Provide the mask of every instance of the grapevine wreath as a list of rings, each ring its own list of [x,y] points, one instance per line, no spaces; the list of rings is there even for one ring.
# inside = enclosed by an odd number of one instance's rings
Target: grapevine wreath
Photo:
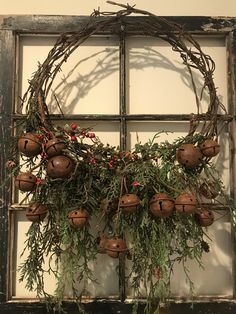
[[[135,312],[139,300],[143,297],[140,290],[141,282],[146,287],[146,313],[156,312],[161,301],[167,300],[170,294],[170,276],[175,263],[183,263],[186,270],[186,259],[195,259],[200,265],[202,255],[210,249],[205,229],[214,222],[214,209],[230,202],[212,160],[220,151],[219,138],[219,126],[226,111],[217,94],[213,78],[215,65],[211,57],[203,52],[198,42],[179,25],[166,19],[128,5],[121,5],[122,9],[116,13],[95,11],[75,33],[65,33],[60,36],[44,62],[40,65],[30,81],[28,89],[22,99],[22,105],[26,103],[27,111],[26,116],[17,127],[7,167],[14,178],[14,186],[32,199],[26,210],[26,217],[32,222],[27,233],[26,249],[29,255],[20,267],[21,279],[26,281],[26,288],[37,291],[37,296],[44,299],[58,310],[62,310],[62,302],[66,296],[66,287],[72,290],[72,299],[80,303],[84,291],[78,288],[78,282],[89,279],[96,280],[90,266],[90,262],[96,259],[97,254],[107,254],[112,258],[131,259],[131,273],[127,279],[134,292]],[[188,135],[177,139],[172,143],[166,142],[157,143],[159,133],[145,144],[137,143],[132,150],[123,151],[116,147],[103,144],[91,129],[80,128],[79,122],[63,126],[53,125],[47,105],[47,96],[54,80],[64,63],[77,48],[92,35],[108,29],[124,33],[127,26],[132,30],[144,35],[159,38],[168,43],[180,57],[190,75],[192,88],[195,95],[197,111],[190,121]],[[208,93],[209,103],[207,112],[203,115],[199,114],[201,99],[197,92],[192,70],[199,71],[203,79],[202,93]],[[47,271],[56,277],[57,284],[54,296],[50,295],[44,289],[44,275]],[[90,224],[91,217],[98,217],[97,237],[91,234]],[[147,16],[138,26],[128,17],[132,13]],[[43,264],[46,255],[49,259],[49,265]],[[20,155],[24,163],[18,162]],[[193,284],[189,278],[191,289]]]

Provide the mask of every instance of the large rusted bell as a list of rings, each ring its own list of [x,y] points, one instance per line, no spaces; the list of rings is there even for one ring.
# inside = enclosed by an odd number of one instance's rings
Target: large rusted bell
[[[48,160],[47,171],[48,176],[52,178],[65,178],[69,176],[72,172],[74,169],[74,163],[69,157],[62,155],[58,155],[60,156],[55,156],[51,158]]]
[[[27,172],[23,173],[19,173],[15,179],[15,187],[22,191],[26,192],[31,191],[33,191],[36,187],[36,185],[37,177],[30,172]]]
[[[18,139],[18,150],[22,153],[28,157],[32,157],[36,156],[42,152],[42,146],[40,140],[39,140],[37,135],[33,133],[27,133]]]
[[[220,150],[220,146],[216,140],[210,139],[208,139],[204,141],[200,146],[201,151],[204,156],[208,157],[212,157],[216,156],[219,152]]]
[[[27,208],[26,213],[26,215],[27,219],[33,222],[38,222],[43,220],[46,216],[48,209],[46,205],[39,203],[38,204],[37,202],[32,204]]]
[[[196,221],[200,226],[205,227],[212,225],[214,221],[214,215],[212,211],[206,208],[201,208],[195,215],[195,216]]]
[[[89,216],[87,211],[79,208],[79,209],[74,210],[69,212],[68,215],[69,223],[74,227],[79,228],[83,228],[87,222]]]
[[[191,194],[186,193],[182,193],[176,198],[175,203],[175,208],[178,213],[182,213],[191,214],[195,209],[197,205],[197,200],[195,196]]]
[[[217,197],[219,193],[219,188],[215,182],[209,181],[210,182],[205,182],[200,185],[199,191],[205,198],[209,199],[213,199]]]
[[[123,212],[127,213],[131,213],[135,212],[140,204],[140,200],[138,196],[134,194],[124,194],[120,199],[120,208],[121,208]]]
[[[149,205],[150,209],[150,210],[154,216],[157,216],[163,218],[170,216],[174,208],[174,201],[165,193],[158,193],[160,194],[155,194],[150,201]]]
[[[120,254],[123,254],[127,251],[127,247],[125,242],[122,238],[118,238],[117,237],[109,239],[108,239],[106,243],[106,252],[109,256],[114,258],[118,258]]]
[[[46,143],[45,151],[49,158],[50,157],[57,156],[57,155],[61,155],[63,150],[66,148],[66,144],[64,140],[60,138],[54,138],[50,140]]]
[[[187,168],[191,169],[197,167],[201,162],[202,158],[202,154],[200,148],[192,144],[183,144],[177,149],[176,156],[177,160],[179,163]]]
[[[108,240],[106,236],[102,235],[102,236],[97,237],[97,249],[98,253],[103,254],[107,253],[106,252],[106,248],[107,240]]]

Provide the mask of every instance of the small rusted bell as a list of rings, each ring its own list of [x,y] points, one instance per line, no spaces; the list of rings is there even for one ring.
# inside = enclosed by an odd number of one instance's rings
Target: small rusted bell
[[[107,240],[108,240],[106,236],[102,235],[104,236],[101,236],[97,237],[97,249],[98,253],[103,254],[107,253],[106,252],[106,246]]]
[[[50,157],[57,156],[57,155],[61,155],[63,151],[66,147],[66,144],[64,140],[60,138],[54,138],[50,140],[46,143],[45,151],[49,158]]]
[[[220,146],[216,140],[210,139],[208,139],[204,141],[200,146],[201,151],[204,156],[208,157],[212,157],[216,156],[219,152],[220,150]]]
[[[213,199],[217,197],[219,193],[219,188],[215,182],[209,181],[210,182],[205,182],[200,185],[199,191],[205,198],[209,199]]]
[[[33,133],[27,133],[18,139],[18,150],[26,156],[28,157],[32,157],[36,156],[42,152],[42,146],[40,140],[39,140],[37,135]]]
[[[196,221],[200,226],[205,227],[212,225],[214,221],[214,215],[212,211],[206,208],[201,208],[195,215],[195,216]]]
[[[39,203],[38,204],[37,202],[32,204],[27,208],[26,213],[26,215],[27,219],[33,222],[39,222],[43,220],[46,216],[48,209],[46,205]]]
[[[138,196],[134,194],[124,194],[120,199],[120,208],[121,208],[123,212],[127,213],[131,213],[135,212],[140,204],[140,200]]]
[[[192,144],[183,144],[177,149],[176,156],[177,160],[179,163],[187,168],[191,169],[196,167],[201,163],[202,159],[202,154],[200,148]]]
[[[77,210],[70,211],[68,214],[69,223],[74,227],[81,228],[83,228],[87,222],[89,216],[86,210],[82,209],[75,209]]]
[[[65,178],[69,176],[72,172],[74,169],[74,162],[69,157],[62,155],[58,155],[60,156],[55,156],[51,158],[48,160],[47,171],[48,176],[52,178]]]
[[[106,246],[106,252],[109,256],[114,258],[118,258],[120,254],[124,254],[127,250],[127,247],[125,241],[121,238],[120,238],[114,237],[116,238],[107,239]]]
[[[196,208],[197,204],[197,200],[195,196],[191,194],[186,193],[182,193],[176,198],[175,203],[175,208],[178,213],[184,213],[189,214],[193,213],[193,212]]]
[[[36,185],[37,177],[30,172],[27,172],[23,173],[19,173],[15,179],[15,187],[22,191],[26,192],[31,191],[33,191],[36,187]]]
[[[174,207],[174,201],[165,193],[158,193],[160,194],[155,194],[150,201],[149,206],[151,211],[153,215],[158,217],[165,218],[169,216],[170,216],[173,211]]]

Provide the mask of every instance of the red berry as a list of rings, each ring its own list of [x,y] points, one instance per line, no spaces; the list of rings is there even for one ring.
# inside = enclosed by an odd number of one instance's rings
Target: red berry
[[[77,140],[76,136],[71,136],[71,141],[77,141]]]
[[[40,134],[39,133],[38,138],[40,141],[43,140],[43,136],[44,135]]]
[[[71,127],[72,130],[76,130],[77,128],[77,124],[73,123],[72,123],[70,127]]]
[[[109,169],[112,169],[113,167],[113,161],[111,159],[108,164]]]
[[[45,152],[43,152],[39,155],[41,155],[41,157],[46,159],[48,156]]]
[[[94,138],[95,137],[95,133],[89,133],[89,138]]]
[[[86,132],[82,131],[81,134],[82,138],[85,138],[86,136]]]

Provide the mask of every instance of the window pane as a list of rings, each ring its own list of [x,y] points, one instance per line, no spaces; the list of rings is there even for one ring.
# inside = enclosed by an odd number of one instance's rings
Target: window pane
[[[60,113],[57,103],[54,96],[55,95],[64,114],[73,114],[77,113],[96,114],[102,113],[113,114],[118,113],[119,109],[119,80],[118,65],[119,59],[118,42],[116,37],[91,37],[83,44],[69,57],[67,62],[63,65],[54,82],[50,93],[47,99],[50,113]],[[32,76],[38,67],[38,63],[42,63],[46,58],[48,53],[56,41],[55,37],[25,36],[20,39],[20,53],[19,68],[20,82],[19,91],[21,97],[28,88],[28,81]]]
[[[203,263],[204,269],[200,268],[196,262],[190,261],[186,264],[189,266],[190,276],[195,284],[195,292],[197,296],[206,295],[226,295],[231,297],[233,293],[232,262],[233,258],[232,252],[231,225],[229,215],[222,210],[214,211],[216,220],[212,226],[208,227],[207,232],[211,240],[206,238],[210,245],[210,253],[204,254],[203,259]],[[188,122],[155,122],[129,122],[127,129],[129,147],[133,148],[138,141],[143,144],[153,137],[156,133],[161,132],[155,142],[160,143],[167,140],[171,143],[176,139],[187,135],[189,128]],[[229,172],[230,168],[229,163],[229,135],[226,129],[224,130],[219,138],[220,152],[212,161],[215,163],[227,191],[229,192]],[[187,296],[189,292],[189,285],[186,281],[186,277],[181,264],[175,266],[171,280],[171,290],[173,295],[178,296]],[[132,266],[131,262],[127,262],[127,274],[129,274]],[[129,289],[129,294],[132,298],[132,289]],[[145,290],[142,286],[142,292],[145,297]]]
[[[229,221],[227,213],[223,211],[215,212],[216,220],[212,226],[208,227],[208,231],[207,233],[211,240],[206,238],[210,246],[210,252],[203,255],[203,268],[199,267],[195,261],[189,261],[185,264],[189,270],[189,275],[194,284],[194,292],[196,297],[205,296],[220,296],[229,298],[233,296],[232,253],[231,228],[231,224]],[[182,264],[175,264],[171,278],[171,295],[177,297],[188,297],[190,292],[190,287],[189,283],[186,279]],[[141,291],[142,295],[144,298],[146,294],[144,284],[141,284]],[[132,299],[134,291],[129,287],[128,292],[128,296]],[[127,265],[127,274],[129,274],[132,266],[131,261]]]
[[[191,82],[191,78],[187,69],[182,63],[182,60],[178,53],[174,52],[169,44],[159,39],[139,37],[130,37],[127,42],[127,66],[129,70],[128,76],[128,108],[130,114],[175,114],[184,113],[188,114],[193,112],[197,113],[195,98]],[[221,100],[226,106],[227,100],[227,88],[226,84],[227,80],[225,43],[223,39],[213,38],[197,38],[204,52],[210,55],[216,64],[216,70],[214,76],[216,87]],[[195,82],[199,97],[203,86],[203,80],[200,73],[193,70]],[[206,112],[209,101],[208,92],[205,90],[201,104],[200,112]]]
[[[89,294],[85,296],[94,298],[95,297],[103,298],[116,297],[118,296],[119,286],[118,276],[116,270],[118,266],[118,260],[111,258],[105,254],[98,254],[97,258],[94,262],[90,262],[90,268],[93,272],[94,276],[97,280],[97,283],[90,281],[77,282],[77,286],[80,290],[85,287]],[[17,271],[20,266],[28,256],[29,252],[27,251],[21,256],[27,239],[26,234],[31,224],[27,219],[24,211],[19,211],[14,213],[15,220],[14,222],[15,228],[14,251],[13,268],[11,271],[13,279],[12,288],[13,297],[18,298],[35,298],[36,294],[27,290],[25,287],[26,281],[20,282],[19,280],[21,275],[19,271]],[[44,279],[46,292],[53,294],[56,287],[56,281],[54,276],[46,273]],[[97,228],[98,220],[94,218],[91,223],[91,231],[95,239],[98,235],[98,230]],[[69,297],[73,296],[72,292],[68,286],[66,292],[66,296]],[[45,257],[45,270],[48,266],[49,257]],[[54,265],[52,261],[51,265]]]

